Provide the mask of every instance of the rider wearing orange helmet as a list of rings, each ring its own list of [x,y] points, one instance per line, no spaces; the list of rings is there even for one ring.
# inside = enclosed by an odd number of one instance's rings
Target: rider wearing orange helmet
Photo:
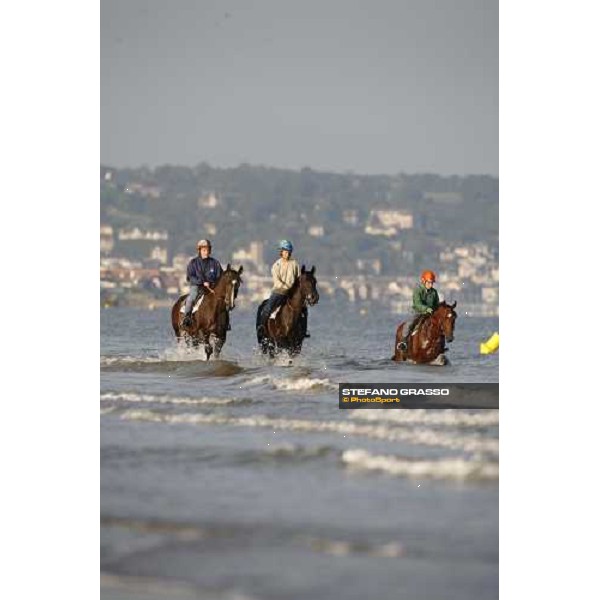
[[[402,340],[399,345],[401,350],[406,351],[408,348],[408,339],[418,322],[423,318],[431,314],[439,305],[439,299],[438,292],[433,286],[436,280],[436,276],[434,272],[430,270],[426,270],[422,272],[420,282],[413,292],[413,317],[407,328]]]

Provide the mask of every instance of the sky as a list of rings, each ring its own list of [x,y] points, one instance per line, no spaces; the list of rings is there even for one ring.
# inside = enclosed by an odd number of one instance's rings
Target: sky
[[[101,0],[101,164],[116,167],[154,166],[165,164],[193,166],[204,161],[215,167],[231,167],[243,163],[284,168],[374,174],[419,173],[498,175],[498,0],[112,0]]]

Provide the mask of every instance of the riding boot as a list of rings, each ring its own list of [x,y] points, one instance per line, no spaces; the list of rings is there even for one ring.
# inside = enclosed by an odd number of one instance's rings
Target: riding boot
[[[192,311],[190,311],[186,313],[182,322],[182,325],[187,327],[191,326],[193,322],[192,319]]]
[[[408,342],[414,327],[408,327],[406,333],[401,340],[398,345],[398,348],[404,352],[408,352]]]

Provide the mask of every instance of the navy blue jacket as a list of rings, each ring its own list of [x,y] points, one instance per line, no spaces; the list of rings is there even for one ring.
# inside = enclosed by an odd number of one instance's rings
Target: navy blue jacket
[[[199,256],[192,259],[189,263],[187,269],[187,281],[193,285],[202,285],[206,282],[208,282],[214,286],[222,274],[222,268],[219,262],[211,256],[205,259],[203,259]]]

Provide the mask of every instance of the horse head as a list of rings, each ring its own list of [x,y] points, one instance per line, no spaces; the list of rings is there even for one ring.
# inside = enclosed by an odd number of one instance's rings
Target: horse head
[[[319,294],[317,290],[317,281],[314,275],[315,271],[315,268],[314,264],[308,272],[303,264],[301,268],[301,273],[299,281],[300,292],[302,298],[308,305],[312,306],[318,303],[319,299]]]
[[[239,288],[242,282],[241,275],[243,271],[243,266],[240,266],[239,270],[232,269],[230,264],[228,263],[226,268],[219,282],[223,281],[224,287],[224,296],[226,308],[232,311],[235,307],[235,300],[238,294]]]
[[[444,300],[435,312],[436,317],[438,317],[444,336],[448,342],[453,342],[455,321],[457,317],[457,314],[454,309],[455,309],[457,303],[455,300],[453,304],[447,304]]]

